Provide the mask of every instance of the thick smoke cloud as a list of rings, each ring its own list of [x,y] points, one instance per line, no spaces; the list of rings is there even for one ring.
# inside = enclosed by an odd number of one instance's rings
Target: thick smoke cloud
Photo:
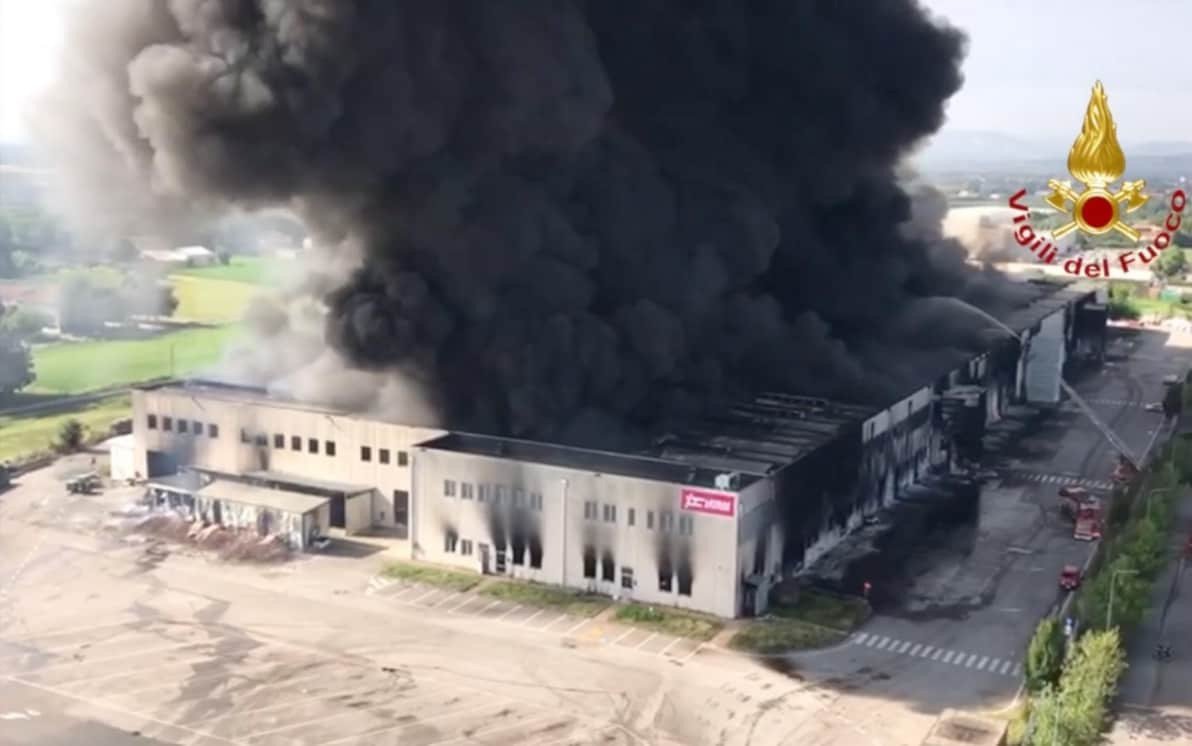
[[[887,397],[913,386],[908,355],[931,362],[979,339],[980,320],[959,321],[955,306],[932,305],[934,295],[957,295],[990,304],[1009,298],[1001,278],[967,267],[962,249],[921,224],[894,173],[900,154],[941,125],[944,101],[959,88],[963,37],[930,21],[912,0],[598,0],[102,0],[81,18],[68,75],[48,113],[60,123],[55,140],[81,151],[77,195],[91,194],[96,165],[124,168],[151,189],[152,205],[295,207],[321,245],[359,252],[360,265],[326,294],[325,339],[335,352],[312,351],[297,358],[333,357],[420,389],[452,425],[542,437],[581,437],[649,422],[725,395],[761,386],[854,399]],[[294,326],[279,317],[262,324],[288,341]]]

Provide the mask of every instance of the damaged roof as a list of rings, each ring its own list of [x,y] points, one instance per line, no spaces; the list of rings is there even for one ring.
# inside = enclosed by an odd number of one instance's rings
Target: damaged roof
[[[1039,295],[1028,304],[999,314],[993,314],[996,318],[1019,334],[1031,329],[1058,310],[1094,294],[1097,290],[1090,283],[1077,281],[1065,282],[1043,281],[1029,280],[1040,289]]]

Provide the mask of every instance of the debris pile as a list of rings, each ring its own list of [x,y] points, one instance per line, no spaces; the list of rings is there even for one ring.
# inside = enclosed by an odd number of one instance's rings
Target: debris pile
[[[284,540],[276,535],[261,536],[254,531],[233,529],[199,520],[191,520],[180,514],[169,512],[165,513],[155,513],[142,517],[133,524],[131,532],[181,544],[189,544],[202,550],[216,553],[220,559],[229,561],[272,562],[285,561],[289,556],[289,550]]]

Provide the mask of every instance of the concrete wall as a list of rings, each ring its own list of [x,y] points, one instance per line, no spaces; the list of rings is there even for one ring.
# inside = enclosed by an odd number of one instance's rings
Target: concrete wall
[[[372,525],[374,506],[373,492],[366,492],[350,496],[345,499],[345,533],[349,535],[365,530]]]
[[[143,475],[149,473],[148,454],[151,450],[173,454],[178,462],[231,474],[266,469],[310,479],[337,482],[377,489],[377,495],[369,501],[373,525],[393,527],[393,497],[396,490],[412,492],[410,452],[414,444],[442,435],[444,431],[375,421],[295,405],[227,398],[175,387],[133,391],[133,432],[136,445],[136,465]],[[176,433],[177,419],[203,424],[202,435]],[[163,431],[163,418],[171,417],[175,432]],[[157,418],[157,429],[147,427],[150,414]],[[212,438],[207,430],[210,425],[218,427],[218,435]],[[335,455],[327,455],[327,443],[334,443]],[[369,459],[365,461],[361,450],[367,446]],[[281,448],[276,447],[275,437],[281,436]],[[315,441],[316,452],[311,452],[311,440]],[[242,442],[242,430],[249,442]]]
[[[489,571],[496,569],[495,548],[505,544],[513,555],[505,568],[508,575],[662,605],[673,605],[731,617],[737,613],[738,559],[737,519],[759,497],[756,489],[737,494],[737,515],[729,517],[680,511],[682,486],[558,467],[513,462],[501,459],[429,449],[415,448],[416,503],[414,523],[416,558],[478,571],[482,570],[482,545],[488,547]],[[660,567],[670,570],[671,591],[660,589]],[[690,577],[690,596],[680,592],[681,577]],[[541,554],[540,568],[531,566],[534,554]],[[690,536],[679,530],[690,525]],[[606,566],[613,572],[606,580]]]

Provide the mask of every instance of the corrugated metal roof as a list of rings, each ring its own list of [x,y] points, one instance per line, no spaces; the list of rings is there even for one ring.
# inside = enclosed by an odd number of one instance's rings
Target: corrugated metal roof
[[[330,498],[316,496],[283,490],[261,487],[244,483],[224,480],[217,480],[197,491],[196,496],[245,505],[266,508],[294,514],[303,514],[314,511],[329,502]]]

